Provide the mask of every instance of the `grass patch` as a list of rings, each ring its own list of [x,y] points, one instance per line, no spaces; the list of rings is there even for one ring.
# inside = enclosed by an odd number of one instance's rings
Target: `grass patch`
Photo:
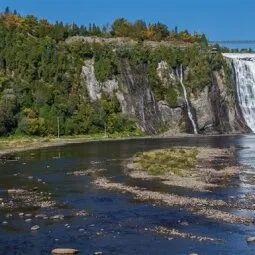
[[[183,176],[185,175],[185,171],[194,169],[196,164],[199,151],[195,149],[172,148],[170,149],[165,149],[139,153],[135,154],[134,162],[138,164],[143,170],[148,172],[151,175],[159,175],[171,172],[176,175]]]

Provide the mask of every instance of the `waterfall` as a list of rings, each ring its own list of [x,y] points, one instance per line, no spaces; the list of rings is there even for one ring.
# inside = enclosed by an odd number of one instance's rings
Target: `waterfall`
[[[231,59],[234,67],[236,79],[236,84],[237,96],[238,102],[242,112],[244,118],[248,127],[255,133],[255,54],[222,54],[226,57]]]
[[[198,134],[196,124],[193,117],[191,110],[190,104],[188,100],[188,96],[187,93],[186,88],[183,81],[183,69],[181,64],[180,69],[180,74],[178,75],[180,80],[181,85],[183,89],[185,99],[187,107],[188,115],[188,117],[192,124],[193,128],[193,132],[196,134]]]

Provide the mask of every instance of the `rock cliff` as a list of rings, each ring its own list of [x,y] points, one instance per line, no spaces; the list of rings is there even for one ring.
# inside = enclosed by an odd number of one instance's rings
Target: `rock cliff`
[[[94,64],[93,60],[85,61],[82,71],[82,76],[85,81],[86,86],[91,102],[100,99],[102,92],[112,97],[116,96],[120,104],[122,112],[136,121],[138,127],[143,131],[149,134],[157,134],[163,132],[167,134],[188,133],[194,133],[193,128],[188,117],[187,106],[180,84],[177,71],[169,67],[166,62],[162,61],[158,63],[157,76],[162,87],[171,87],[172,91],[176,98],[176,102],[173,106],[169,102],[162,100],[157,100],[153,90],[148,81],[149,76],[147,63],[135,65],[126,59],[120,59],[120,73],[111,79],[104,82],[97,81],[94,70]],[[251,132],[247,126],[241,112],[236,95],[235,72],[232,68],[231,82],[231,90],[224,82],[224,76],[226,75],[223,70],[211,72],[211,83],[199,90],[193,91],[188,91],[188,98],[191,110],[193,116],[199,133],[202,134],[244,133]],[[186,68],[184,75],[184,80],[188,73],[190,68]],[[231,68],[231,62],[228,62]]]

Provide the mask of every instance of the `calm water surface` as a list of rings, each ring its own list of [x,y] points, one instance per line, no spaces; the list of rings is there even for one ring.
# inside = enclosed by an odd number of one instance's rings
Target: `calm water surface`
[[[224,224],[224,223],[199,217],[173,207],[161,206],[156,206],[150,203],[136,201],[131,194],[124,194],[97,189],[91,182],[93,178],[89,176],[72,176],[66,174],[75,170],[94,169],[107,169],[97,175],[109,177],[116,181],[143,187],[147,189],[174,193],[183,195],[198,196],[227,200],[228,196],[249,194],[253,193],[255,186],[247,185],[240,180],[236,188],[219,188],[213,193],[199,193],[181,188],[162,186],[155,182],[132,180],[123,174],[125,160],[129,158],[136,152],[159,148],[167,148],[173,146],[200,146],[221,147],[238,146],[236,157],[238,162],[255,166],[255,136],[223,136],[221,137],[200,137],[161,139],[142,139],[126,141],[118,141],[98,142],[55,147],[17,153],[21,160],[15,161],[9,161],[5,164],[0,166],[0,197],[8,199],[7,189],[16,188],[28,189],[37,186],[40,191],[52,193],[53,199],[57,202],[57,206],[52,209],[46,208],[37,210],[33,209],[26,211],[33,214],[45,214],[49,215],[64,214],[66,218],[60,221],[53,221],[33,218],[31,223],[27,223],[17,215],[19,211],[0,211],[0,250],[0,254],[34,254],[49,254],[52,249],[58,247],[66,247],[79,249],[80,254],[92,254],[96,251],[101,251],[105,254],[188,254],[194,252],[201,254],[255,254],[255,245],[247,245],[245,238],[250,235],[255,236],[255,225]],[[185,239],[171,239],[151,233],[147,229],[159,225],[177,229],[184,232],[224,239],[224,242],[218,243],[202,242]],[[88,211],[90,216],[74,217],[73,212],[78,209]],[[233,213],[244,215],[255,216],[253,211],[237,211]],[[179,225],[178,220],[184,220],[190,222],[189,226],[184,227]],[[42,228],[36,232],[31,232],[30,227],[37,224]],[[13,218],[6,219],[5,214],[12,212]],[[38,183],[37,179],[42,179],[46,184]],[[7,225],[1,224],[5,220],[9,221]],[[28,180],[28,176],[34,176],[32,180]],[[13,176],[19,172],[21,176]],[[97,232],[104,232],[103,236]]]

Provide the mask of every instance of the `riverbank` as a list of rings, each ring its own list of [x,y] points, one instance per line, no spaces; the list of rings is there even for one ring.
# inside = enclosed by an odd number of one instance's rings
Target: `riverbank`
[[[189,134],[183,133],[185,134],[180,134],[168,136],[164,135],[148,136],[143,135],[135,136],[125,136],[117,134],[118,135],[113,135],[105,137],[104,134],[99,134],[91,136],[85,136],[63,137],[59,138],[55,137],[45,137],[47,138],[39,137],[14,137],[0,138],[0,157],[4,156],[4,155],[18,152],[31,150],[43,148],[60,146],[64,146],[68,144],[74,144],[92,142],[114,141],[140,139],[165,139],[169,138],[176,139],[186,137],[201,137],[204,135],[199,135]],[[206,135],[207,137],[210,136],[214,137],[217,136],[238,136],[241,134],[226,134],[222,135]]]
[[[14,153],[22,151],[34,150],[35,149],[51,147],[62,146],[69,144],[74,144],[90,142],[96,142],[116,140],[122,140],[144,138],[151,138],[144,136],[123,136],[118,135],[114,136],[109,136],[105,137],[102,133],[94,136],[86,136],[64,137],[59,138],[53,137],[49,137],[45,138],[39,137],[16,137],[4,138],[0,139],[0,157],[5,155]]]

